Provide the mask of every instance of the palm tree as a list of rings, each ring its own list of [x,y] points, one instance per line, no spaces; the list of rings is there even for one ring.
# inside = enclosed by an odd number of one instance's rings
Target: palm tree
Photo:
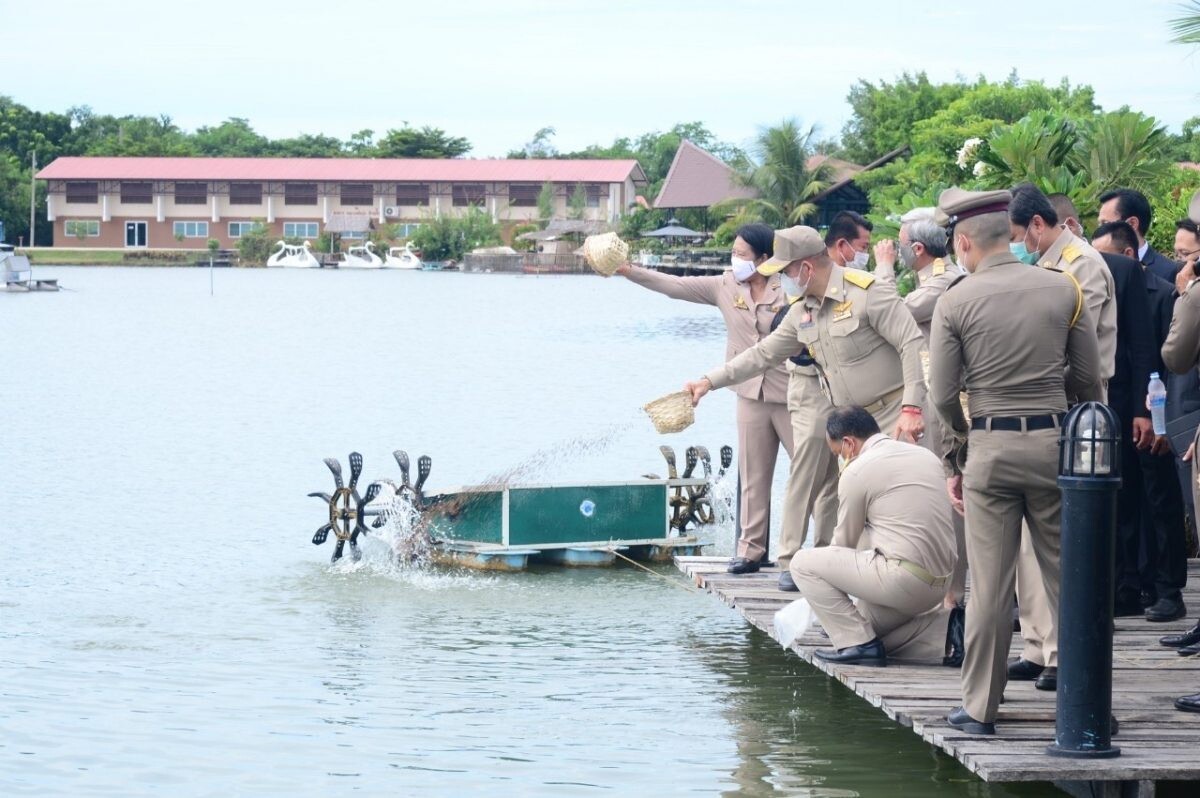
[[[727,200],[712,206],[712,214],[723,216],[732,214],[740,221],[760,221],[779,227],[798,224],[818,210],[811,199],[827,187],[831,170],[828,165],[822,164],[810,169],[809,160],[814,153],[815,125],[804,131],[797,119],[786,119],[778,125],[761,130],[752,149],[752,159],[747,171],[740,175],[741,182],[757,191],[755,198]]]
[[[1170,21],[1170,27],[1175,32],[1174,42],[1184,44],[1200,44],[1200,0],[1191,0],[1193,1],[1182,6],[1191,12]]]

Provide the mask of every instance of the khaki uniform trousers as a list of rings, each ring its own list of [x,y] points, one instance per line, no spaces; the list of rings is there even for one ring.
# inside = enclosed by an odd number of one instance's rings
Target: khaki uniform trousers
[[[777,558],[780,568],[786,568],[793,555],[802,548],[809,526],[810,516],[814,521],[814,546],[827,546],[832,540],[837,517],[837,461],[826,443],[825,425],[832,406],[821,390],[818,378],[792,372],[788,385],[787,404],[793,429],[793,447]]]
[[[1024,525],[1018,559],[1016,577],[1016,589],[1021,625],[1021,632],[1024,643],[1021,658],[1033,663],[1050,667],[1057,667],[1057,620],[1049,605],[1043,586],[1040,570],[1028,528]]]
[[[781,444],[790,457],[793,450],[793,429],[787,404],[750,399],[738,396],[736,416],[738,440],[738,467],[741,480],[740,507],[741,536],[738,541],[736,556],[758,561],[767,551],[770,531],[771,492],[778,451]]]
[[[828,546],[800,551],[791,559],[790,568],[794,581],[838,650],[880,638],[889,657],[914,661],[940,663],[945,653],[946,632],[950,610],[943,607],[945,585],[931,586],[900,565],[900,560],[888,558],[875,550],[859,550],[841,546]]]
[[[972,430],[963,482],[966,511],[966,546],[972,574],[972,596],[967,605],[965,653],[962,675],[964,706],[970,717],[983,722],[994,722],[1007,677],[1007,660],[1012,638],[1011,606],[1023,520],[1028,526],[1034,552],[1039,565],[1044,593],[1052,614],[1057,615],[1060,578],[1059,562],[1061,497],[1057,481],[1058,429],[1024,432]]]

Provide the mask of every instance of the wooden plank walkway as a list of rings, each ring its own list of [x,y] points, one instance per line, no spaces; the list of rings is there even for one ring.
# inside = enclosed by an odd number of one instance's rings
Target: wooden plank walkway
[[[1091,760],[1050,757],[1043,752],[1055,735],[1055,694],[1034,689],[1032,682],[1009,682],[993,737],[970,736],[950,727],[944,719],[949,710],[961,703],[960,670],[942,667],[892,664],[885,668],[832,665],[813,658],[813,650],[831,645],[818,625],[791,649],[808,663],[836,679],[891,718],[955,758],[987,782],[1047,781],[1052,782],[1143,782],[1141,795],[1152,794],[1152,781],[1200,781],[1200,714],[1178,712],[1172,705],[1177,696],[1200,691],[1200,657],[1182,657],[1157,643],[1160,635],[1189,629],[1200,612],[1200,560],[1189,561],[1189,585],[1183,596],[1190,612],[1186,619],[1171,623],[1151,623],[1139,618],[1117,618],[1114,642],[1114,711],[1121,729],[1113,741],[1123,755],[1113,759]],[[725,573],[727,557],[677,557],[677,567],[768,635],[772,635],[774,613],[799,595],[777,591],[778,569],[766,568],[754,575],[733,576]],[[1020,634],[1013,634],[1012,657],[1021,652]]]

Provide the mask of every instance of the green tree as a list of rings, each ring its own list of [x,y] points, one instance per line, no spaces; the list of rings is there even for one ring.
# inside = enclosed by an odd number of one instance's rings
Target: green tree
[[[551,141],[556,132],[555,127],[547,126],[536,131],[532,139],[524,145],[521,149],[510,151],[506,157],[512,159],[548,159],[558,157],[558,151]]]
[[[255,224],[248,230],[244,230],[237,243],[240,264],[246,266],[265,266],[268,259],[277,241],[263,220],[255,220]]]
[[[259,157],[269,153],[269,141],[263,136],[254,131],[247,119],[233,117],[214,127],[203,126],[197,129],[192,138],[198,154],[209,156],[240,157]]]
[[[569,196],[567,206],[567,215],[569,219],[579,220],[584,218],[586,208],[587,198],[585,189],[582,183],[577,183]]]
[[[555,188],[552,182],[547,181],[542,186],[537,199],[538,218],[541,223],[543,228],[553,219],[554,215]]]
[[[741,175],[741,179],[756,190],[758,197],[721,202],[711,210],[718,216],[733,215],[740,221],[762,221],[778,228],[800,223],[817,210],[812,198],[826,188],[830,177],[830,167],[823,163],[812,169],[808,165],[815,137],[815,126],[804,130],[796,119],[787,119],[776,125],[761,130],[755,142],[751,167]]]
[[[1169,24],[1175,35],[1172,41],[1176,43],[1189,44],[1200,44],[1200,0],[1192,0],[1181,5],[1181,9],[1188,12],[1171,20]]]
[[[412,237],[413,246],[421,250],[423,259],[430,261],[462,260],[466,253],[481,247],[495,246],[501,244],[500,227],[485,210],[472,205],[464,214],[458,216],[446,214],[428,219],[421,224]]]
[[[335,137],[322,135],[304,134],[293,138],[276,140],[270,142],[267,149],[272,156],[282,157],[331,158],[341,156],[345,154],[343,142]]]
[[[472,147],[466,138],[449,136],[444,130],[427,126],[417,129],[407,125],[403,128],[389,130],[376,146],[377,157],[392,158],[456,158],[469,152]]]
[[[853,162],[865,164],[911,142],[912,131],[916,123],[929,118],[963,95],[970,87],[964,82],[933,84],[924,71],[912,75],[904,73],[892,83],[880,81],[878,85],[862,80],[852,87],[847,98],[852,110],[852,116],[843,129],[840,156]]]

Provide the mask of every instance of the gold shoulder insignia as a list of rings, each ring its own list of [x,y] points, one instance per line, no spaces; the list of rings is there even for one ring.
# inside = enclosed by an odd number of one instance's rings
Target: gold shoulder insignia
[[[1062,257],[1068,264],[1072,263],[1083,255],[1082,251],[1073,244],[1067,244],[1062,251]]]
[[[940,258],[934,261],[932,268],[932,276],[942,276],[946,271],[946,267],[944,263]]]
[[[788,305],[792,305],[800,301],[803,298],[800,296],[792,296],[788,295],[787,298]]]
[[[854,269],[846,269],[843,274],[844,279],[854,285],[862,289],[866,289],[870,287],[876,279],[874,275],[870,273]]]

